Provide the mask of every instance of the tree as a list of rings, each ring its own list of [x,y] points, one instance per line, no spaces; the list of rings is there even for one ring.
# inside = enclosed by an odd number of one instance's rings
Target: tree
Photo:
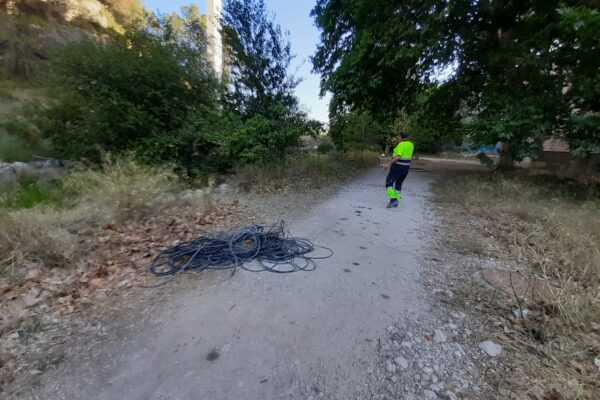
[[[336,113],[330,124],[329,134],[337,148],[341,150],[356,149],[364,150],[365,149],[381,150],[390,140],[393,135],[391,127],[387,124],[378,122],[367,112],[349,112],[345,113]]]
[[[124,153],[133,151],[149,162],[175,162],[186,168],[192,168],[213,146],[201,131],[190,129],[191,121],[208,120],[218,111],[219,87],[207,59],[205,35],[197,20],[189,19],[187,25],[175,30],[168,19],[152,18],[143,28],[131,27],[122,34],[117,34],[105,41],[83,41],[69,45],[59,51],[52,60],[52,65],[55,102],[46,111],[41,124],[43,133],[50,139],[60,156],[100,161],[103,152]]]
[[[297,111],[298,102],[293,92],[299,82],[287,72],[292,58],[289,40],[267,12],[264,0],[230,0],[225,2],[223,17],[223,35],[230,68],[230,90],[226,97],[227,105],[246,117],[251,117],[257,114],[274,119],[280,119]]]
[[[314,69],[322,75],[322,90],[333,92],[339,108],[349,107],[385,116],[410,108],[419,110],[421,119],[435,122],[436,129],[442,127],[444,119],[454,127],[466,109],[475,122],[468,126],[472,139],[481,145],[503,141],[505,156],[518,159],[536,154],[543,139],[549,136],[561,136],[570,142],[572,151],[582,155],[598,150],[600,139],[600,74],[600,14],[597,10],[600,2],[596,0],[578,1],[441,0],[319,0],[312,13],[322,32],[321,42],[313,59]],[[426,103],[419,103],[423,94],[427,92],[436,86],[444,96],[428,96]],[[441,79],[441,71],[451,71],[446,79]]]

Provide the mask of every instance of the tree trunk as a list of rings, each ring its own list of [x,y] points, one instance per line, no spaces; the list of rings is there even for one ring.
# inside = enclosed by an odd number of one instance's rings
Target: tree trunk
[[[506,148],[506,144],[504,148],[500,153],[500,154],[498,162],[496,166],[496,168],[502,170],[506,170],[514,168],[514,161],[511,154],[508,152]]]

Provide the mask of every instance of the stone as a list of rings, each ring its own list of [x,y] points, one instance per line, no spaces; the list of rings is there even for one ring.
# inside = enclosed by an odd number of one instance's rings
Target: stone
[[[439,397],[443,400],[458,400],[458,397],[451,391],[446,391]]]
[[[403,357],[396,357],[394,360],[395,364],[401,368],[404,369],[408,368],[409,364],[407,359]]]
[[[496,357],[500,355],[502,351],[502,347],[498,344],[491,340],[487,340],[479,344],[479,348],[485,352],[487,354],[492,357]]]
[[[594,360],[594,363],[596,367],[600,370],[600,357],[596,357]]]
[[[429,389],[437,393],[443,390],[443,385],[435,383],[434,383],[429,386]]]
[[[2,166],[4,167],[0,167],[0,185],[8,186],[12,186],[17,184],[18,182],[17,176],[13,168],[9,166]]]
[[[548,302],[554,298],[554,292],[548,283],[534,277],[526,276],[519,272],[500,269],[484,269],[479,272],[479,276],[483,282],[488,284],[495,288],[513,296],[516,295],[521,298],[526,298],[537,301],[540,300]]]
[[[393,361],[387,360],[386,363],[386,370],[390,373],[395,373],[396,371],[396,366],[391,362]]]
[[[219,193],[227,193],[232,191],[232,187],[228,184],[227,183],[223,183],[218,186]]]
[[[436,296],[442,300],[446,300],[447,301],[452,300],[453,297],[454,299],[454,294],[451,290],[445,289],[434,289],[433,292]]]
[[[412,346],[411,342],[407,341],[403,341],[401,344],[401,346],[407,348],[411,348]]]
[[[526,309],[521,309],[517,308],[512,311],[515,316],[515,317],[520,318],[520,317],[524,318],[528,318],[527,317],[530,312],[530,310],[525,308]]]
[[[15,172],[18,176],[23,175],[31,175],[33,174],[34,168],[29,164],[22,162],[13,162],[11,166]]]
[[[436,343],[443,343],[447,341],[447,337],[444,333],[444,332],[438,329],[436,329],[434,330],[433,341]]]
[[[425,399],[430,400],[434,400],[438,399],[438,397],[436,393],[430,390],[424,390],[423,394],[424,394]]]
[[[422,369],[425,374],[429,375],[433,374],[434,370],[431,368],[429,367],[425,367]]]

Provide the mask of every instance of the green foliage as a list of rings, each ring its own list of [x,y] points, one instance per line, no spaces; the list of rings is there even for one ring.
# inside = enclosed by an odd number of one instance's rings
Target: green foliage
[[[33,181],[22,180],[15,189],[7,191],[0,199],[0,208],[18,209],[29,208],[42,204],[51,205],[61,205],[64,199],[64,193],[62,190],[62,182],[56,182],[44,184]]]
[[[267,11],[264,0],[229,0],[225,2],[223,13],[223,26],[224,40],[230,68],[231,89],[225,98],[228,106],[242,115],[249,117],[259,114],[271,119],[282,119],[297,111],[298,102],[293,92],[298,84],[297,80],[289,74],[288,68],[292,59],[291,48],[288,38]]]
[[[439,137],[453,137],[461,132],[459,121],[466,116],[473,121],[468,127],[471,139],[480,145],[504,141],[506,154],[516,160],[538,153],[543,138],[554,136],[566,138],[575,154],[585,155],[598,150],[600,141],[600,58],[597,51],[600,46],[600,15],[597,1],[485,1],[455,0],[449,1],[319,0],[312,13],[322,33],[321,42],[313,59],[314,69],[322,75],[322,90],[332,92],[336,111],[348,109],[369,111],[378,119],[385,119],[403,109],[416,119],[419,126]]]
[[[33,155],[32,151],[28,146],[26,141],[19,137],[11,135],[5,134],[0,133],[0,160],[7,162],[22,161],[26,161],[30,160],[32,155]]]
[[[317,152],[320,154],[327,154],[333,151],[334,149],[334,147],[332,143],[328,142],[322,142],[324,143],[320,143],[317,147]]]
[[[374,119],[370,113],[366,112],[347,112],[349,113],[335,114],[332,119],[329,133],[335,145],[342,151],[357,149],[361,150],[366,149],[376,150],[378,151],[382,148],[390,141],[393,136],[392,130],[388,124],[381,123]]]
[[[24,117],[25,112],[19,113],[12,112],[11,117],[0,123],[0,160],[7,162],[22,161],[26,162],[31,160],[33,155],[44,156],[50,155],[48,145],[42,138],[37,128],[32,124],[26,121]],[[26,112],[32,112],[33,108],[27,107]]]
[[[149,20],[150,28],[141,29],[132,26],[122,35],[116,35],[106,42],[85,41],[67,46],[59,51],[53,59],[54,84],[58,100],[47,111],[44,118],[39,122],[43,132],[52,142],[59,155],[68,158],[84,158],[98,163],[104,153],[123,154],[132,150],[139,151],[146,159],[179,162],[199,149],[189,148],[190,144],[202,140],[191,137],[186,127],[191,119],[208,118],[217,108],[219,89],[205,55],[206,41],[199,20],[188,21],[184,31],[175,32],[165,19]]]

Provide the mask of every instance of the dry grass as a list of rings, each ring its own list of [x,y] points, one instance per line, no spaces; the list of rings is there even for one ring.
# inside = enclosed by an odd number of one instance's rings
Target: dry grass
[[[539,316],[520,321],[524,327],[510,343],[520,343],[520,349],[511,355],[512,374],[505,377],[500,391],[508,398],[558,399],[596,399],[600,390],[600,373],[593,360],[600,355],[600,195],[597,187],[585,187],[553,181],[537,181],[491,177],[463,177],[441,182],[434,187],[437,202],[448,206],[454,211],[451,217],[453,229],[470,232],[486,244],[476,249],[486,249],[485,254],[509,261],[527,274],[545,280],[554,292],[552,298],[542,302],[525,304]],[[498,304],[491,304],[490,309],[498,309]]]
[[[343,181],[352,177],[355,172],[361,169],[376,166],[380,158],[376,153],[369,151],[342,153],[338,154],[305,154],[285,159],[278,163],[265,165],[246,165],[236,171],[236,177],[242,186],[249,188],[262,189],[269,188],[278,190],[283,189],[297,190],[304,187],[319,187],[334,180]]]
[[[14,277],[19,275],[14,269],[26,262],[43,262],[48,265],[55,265],[62,264],[71,260],[77,248],[77,237],[68,229],[77,217],[75,213],[56,210],[45,206],[30,210],[18,210],[0,214],[0,264],[3,268],[3,273],[10,272]]]
[[[170,169],[141,165],[128,158],[115,161],[106,161],[102,170],[89,170],[73,173],[65,182],[64,186],[66,191],[74,194],[77,198],[80,205],[84,204],[88,207],[93,207],[97,210],[103,210],[112,216],[122,220],[142,217],[155,210],[156,206],[155,199],[160,195],[173,190],[177,181],[177,177]]]
[[[67,197],[60,206],[39,205],[29,209],[0,209],[0,272],[12,271],[15,278],[20,275],[19,267],[30,262],[41,263],[46,266],[67,266],[75,257],[80,244],[78,233],[90,227],[114,221],[124,221],[141,218],[156,210],[162,205],[154,201],[158,196],[174,188],[176,184],[176,177],[170,170],[141,166],[130,160],[123,160],[107,163],[102,170],[77,172],[68,177],[64,184]]]

